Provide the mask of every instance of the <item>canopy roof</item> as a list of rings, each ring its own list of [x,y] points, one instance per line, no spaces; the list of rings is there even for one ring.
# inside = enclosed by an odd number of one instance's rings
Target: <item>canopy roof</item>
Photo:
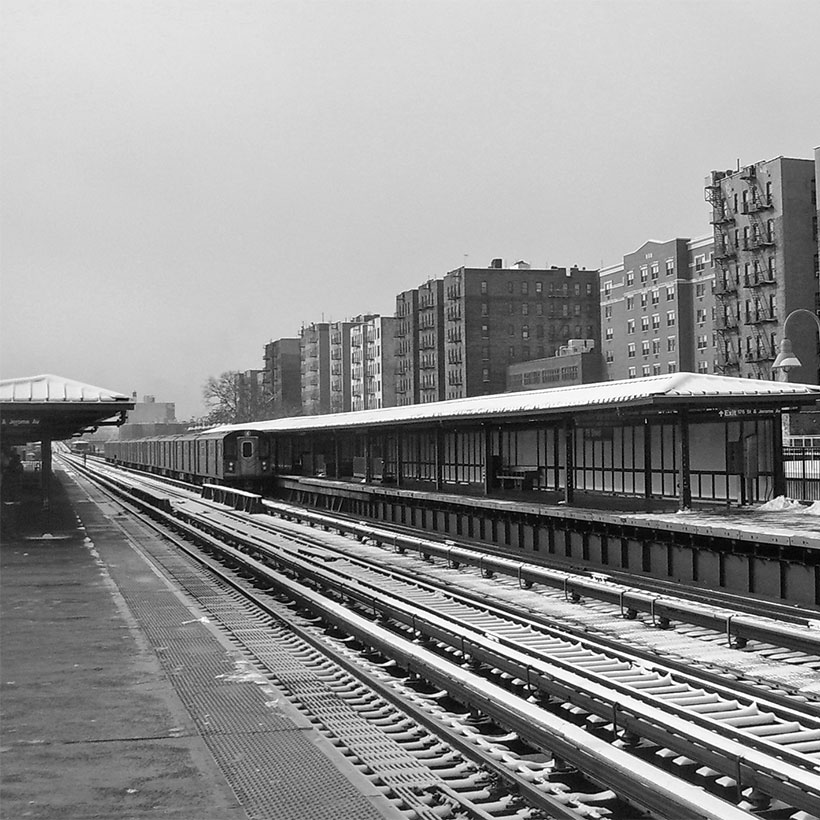
[[[326,415],[294,417],[222,426],[219,431],[246,429],[279,432],[376,426],[404,423],[492,418],[498,416],[521,416],[570,415],[622,408],[686,408],[698,410],[737,408],[759,408],[768,410],[814,404],[820,399],[820,386],[776,382],[682,372],[658,376],[458,399],[432,403]]]
[[[100,426],[124,424],[126,411],[134,408],[134,401],[124,394],[53,375],[44,374],[32,377],[0,380],[0,425],[4,442],[14,445],[47,438],[54,440],[65,439]]]

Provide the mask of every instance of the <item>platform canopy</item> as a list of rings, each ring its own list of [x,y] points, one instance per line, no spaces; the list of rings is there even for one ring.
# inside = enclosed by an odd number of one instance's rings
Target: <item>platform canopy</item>
[[[53,375],[46,374],[38,376],[0,380],[0,427],[4,444],[19,445],[32,441],[61,440],[92,431],[101,426],[122,425],[126,419],[126,412],[135,406],[134,400],[124,394]]]

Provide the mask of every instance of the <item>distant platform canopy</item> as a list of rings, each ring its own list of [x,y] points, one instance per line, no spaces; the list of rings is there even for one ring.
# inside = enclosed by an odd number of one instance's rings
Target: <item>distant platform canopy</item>
[[[0,428],[4,445],[18,445],[33,441],[61,440],[92,431],[101,426],[122,425],[126,419],[126,412],[135,408],[133,399],[124,394],[53,375],[45,374],[31,377],[0,380]]]

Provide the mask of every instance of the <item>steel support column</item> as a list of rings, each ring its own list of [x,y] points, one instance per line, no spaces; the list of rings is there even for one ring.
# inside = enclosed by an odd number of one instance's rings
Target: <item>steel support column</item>
[[[50,509],[50,503],[52,472],[52,462],[51,439],[46,437],[41,440],[41,496],[43,509]]]
[[[565,477],[564,500],[565,504],[572,504],[574,500],[575,481],[574,458],[575,428],[573,418],[565,418],[564,423],[565,459]]]
[[[493,474],[492,441],[492,431],[490,425],[482,425],[482,432],[483,456],[484,463],[483,490],[485,495],[490,495],[492,491],[494,478]]]
[[[680,409],[678,413],[678,431],[679,465],[678,469],[679,501],[681,509],[691,509],[691,485],[690,462],[689,431],[689,415],[687,409]]]
[[[783,448],[782,423],[782,412],[778,411],[771,420],[772,428],[772,451],[773,487],[773,496],[777,497],[782,495],[786,495],[786,481]]]
[[[436,426],[435,431],[435,484],[437,492],[441,492],[443,485],[443,460],[442,431],[440,426]]]

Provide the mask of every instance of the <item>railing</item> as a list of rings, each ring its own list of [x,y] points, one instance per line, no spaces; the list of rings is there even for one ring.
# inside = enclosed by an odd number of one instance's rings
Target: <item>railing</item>
[[[793,447],[787,446],[783,448],[784,458],[784,466],[786,478],[786,493],[788,497],[799,500],[810,501],[820,501],[820,447]]]

